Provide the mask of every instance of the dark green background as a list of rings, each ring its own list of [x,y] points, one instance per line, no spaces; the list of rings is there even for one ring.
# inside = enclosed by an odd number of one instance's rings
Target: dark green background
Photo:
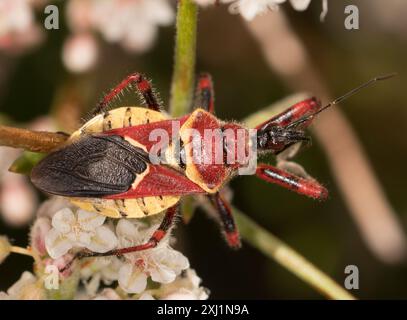
[[[343,110],[357,132],[387,195],[405,228],[407,208],[406,193],[407,179],[406,164],[407,146],[405,142],[407,118],[405,80],[407,46],[405,37],[381,29],[361,8],[361,27],[360,31],[346,31],[343,26],[345,1],[329,1],[329,12],[325,23],[319,22],[320,2],[312,1],[311,9],[303,13],[294,12],[289,5],[285,5],[292,24],[306,44],[311,56],[335,97],[375,75],[397,70],[399,76],[389,82],[360,93],[343,104]],[[324,154],[317,142],[299,155],[297,161],[329,188],[330,196],[323,204],[295,194],[273,185],[269,185],[253,177],[239,177],[231,183],[234,193],[234,204],[260,224],[274,233],[342,284],[345,278],[344,267],[350,264],[358,265],[360,272],[360,288],[355,294],[361,298],[407,298],[407,268],[405,264],[387,265],[376,259],[366,248],[336,187]],[[171,27],[160,30],[158,41],[152,51],[142,56],[126,53],[120,47],[103,44],[103,59],[94,72],[80,78],[71,76],[62,65],[60,57],[62,43],[68,32],[63,22],[59,31],[47,31],[47,41],[39,49],[18,58],[1,55],[0,62],[13,69],[7,83],[0,84],[0,113],[9,115],[14,121],[24,122],[48,113],[58,87],[68,82],[75,84],[85,83],[89,90],[86,100],[91,108],[103,93],[129,73],[136,70],[146,73],[154,82],[164,101],[168,101],[172,68],[174,31]],[[240,18],[229,14],[225,5],[200,12],[199,25],[197,71],[207,71],[212,74],[215,82],[217,115],[222,119],[238,120],[291,93],[267,66],[256,43],[250,36]],[[179,225],[177,229],[178,242],[203,280],[203,284],[210,289],[212,298],[317,298],[321,296],[290,273],[248,245],[236,252],[227,248],[215,224],[200,211],[188,226]],[[0,268],[0,289],[5,289],[17,280],[21,271],[32,268],[30,258],[13,255]],[[7,234],[19,245],[27,244],[28,228],[14,229],[0,223],[0,234]]]

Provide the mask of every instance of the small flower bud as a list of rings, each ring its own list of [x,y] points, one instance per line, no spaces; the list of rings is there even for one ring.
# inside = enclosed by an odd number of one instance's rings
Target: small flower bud
[[[45,243],[45,238],[47,234],[51,228],[51,224],[50,220],[46,217],[39,217],[35,222],[31,229],[30,236],[31,241],[30,242],[32,249],[36,251],[40,256],[43,256],[47,254]]]
[[[2,177],[4,178],[0,195],[0,208],[4,219],[9,225],[16,226],[25,226],[32,218],[37,205],[37,197],[33,188],[28,183],[26,179],[22,176],[17,175],[13,173],[7,173]]]
[[[98,48],[95,38],[90,34],[84,33],[69,37],[65,44],[64,44],[62,56],[65,66],[71,71],[75,73],[81,73],[90,70],[95,64],[97,60],[98,56]]]

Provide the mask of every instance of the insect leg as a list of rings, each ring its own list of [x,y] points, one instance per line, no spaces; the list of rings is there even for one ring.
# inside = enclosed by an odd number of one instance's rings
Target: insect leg
[[[122,93],[125,89],[134,85],[136,90],[140,95],[142,99],[148,108],[156,111],[160,111],[160,104],[158,99],[153,91],[152,87],[149,81],[140,73],[137,72],[132,74],[126,78],[115,87],[100,101],[96,107],[92,112],[93,117],[94,116],[101,113],[105,111],[110,103]]]
[[[120,255],[137,251],[140,251],[156,247],[160,241],[164,238],[172,226],[175,220],[179,208],[179,204],[177,204],[167,209],[167,210],[165,215],[159,227],[153,234],[149,240],[145,243],[140,245],[131,247],[118,249],[107,252],[106,255]]]
[[[397,73],[393,73],[375,77],[342,95],[334,100],[323,106],[314,97],[300,102],[262,124],[256,127],[256,129],[262,129],[269,124],[285,127],[301,127],[303,128],[308,126],[314,117],[324,110],[337,104],[352,96],[359,91],[372,85],[377,82],[389,79],[397,75]]]
[[[203,73],[198,76],[198,81],[196,91],[196,96],[195,107],[204,109],[210,113],[214,113],[214,95],[213,84],[211,76],[207,73]]]
[[[301,194],[317,199],[325,199],[328,195],[328,191],[320,184],[316,181],[312,179],[308,179],[300,177],[277,168],[270,165],[264,164],[259,164],[256,170],[256,175],[263,180],[268,182],[277,184],[283,187]]]
[[[65,271],[70,266],[74,260],[79,259],[90,257],[112,256],[114,255],[119,256],[128,253],[150,249],[156,247],[158,244],[165,236],[170,229],[173,224],[179,208],[179,204],[177,204],[167,209],[167,210],[163,220],[158,228],[147,242],[143,244],[135,246],[117,249],[113,250],[103,253],[92,252],[86,251],[82,251],[76,254],[72,261],[67,264],[64,268]]]
[[[208,196],[216,209],[222,222],[222,226],[226,236],[226,239],[230,247],[235,248],[240,248],[241,246],[240,238],[229,204],[221,197],[222,196],[218,193]]]
[[[321,108],[320,102],[314,97],[301,101],[297,103],[275,116],[263,123],[257,126],[256,129],[260,130],[264,130],[268,127],[273,126],[285,127],[289,125],[307,115],[317,111]],[[309,123],[304,123],[302,127],[306,127]]]

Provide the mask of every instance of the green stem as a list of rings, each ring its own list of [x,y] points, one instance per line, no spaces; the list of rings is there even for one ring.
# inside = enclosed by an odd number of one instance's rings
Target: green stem
[[[197,13],[197,5],[190,0],[179,0],[178,5],[176,27],[176,34],[175,55],[174,70],[172,82],[170,108],[170,112],[173,117],[178,117],[186,113],[189,109],[192,100],[194,83],[196,48]]]
[[[241,234],[244,240],[245,240],[264,254],[273,259],[281,265],[293,273],[298,277],[316,289],[324,295],[331,299],[348,300],[355,300],[353,296],[328,276],[283,242],[266,230],[257,224],[236,208],[232,209]]]

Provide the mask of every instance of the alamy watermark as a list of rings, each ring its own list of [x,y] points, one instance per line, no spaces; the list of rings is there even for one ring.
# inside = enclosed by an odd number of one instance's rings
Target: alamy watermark
[[[359,28],[359,10],[357,6],[355,5],[347,5],[344,10],[344,13],[348,16],[346,16],[344,21],[344,25],[347,30],[358,30]]]
[[[59,270],[57,266],[53,265],[47,265],[45,268],[44,287],[48,290],[58,290],[59,288]]]
[[[185,128],[180,134],[180,121],[172,120],[171,137],[168,131],[160,128],[152,130],[149,135],[149,141],[154,142],[149,151],[149,159],[152,164],[169,164],[174,163],[188,165],[192,164],[199,165],[225,165],[237,169],[239,175],[251,175],[255,174],[257,165],[257,129],[233,128],[222,129],[218,128],[212,129],[207,128],[199,130],[195,128]],[[184,145],[183,140],[187,140]]]
[[[352,4],[345,6],[344,11],[345,16],[344,25],[345,29],[350,30],[359,30],[359,9],[356,5]],[[45,6],[43,13],[47,15],[44,21],[44,28],[48,30],[59,30],[59,10],[58,6],[50,4],[50,5]]]
[[[345,288],[349,290],[358,290],[359,288],[359,268],[355,265],[347,265],[344,270],[344,272],[347,276],[345,277],[344,284]]]
[[[44,13],[47,14],[47,15],[44,21],[44,25],[45,29],[50,30],[58,30],[59,28],[59,10],[57,6],[55,5],[47,5],[44,9]]]

